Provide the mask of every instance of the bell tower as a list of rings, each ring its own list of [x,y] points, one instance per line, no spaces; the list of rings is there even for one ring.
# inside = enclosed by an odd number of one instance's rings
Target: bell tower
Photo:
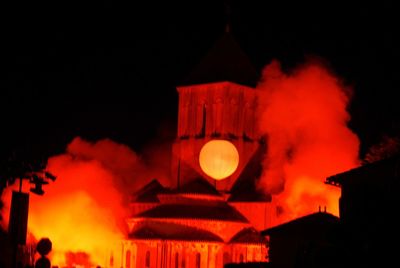
[[[205,179],[215,186],[217,190],[228,193],[260,145],[260,138],[256,121],[257,97],[254,89],[258,77],[256,72],[249,60],[229,32],[226,32],[215,44],[204,59],[190,75],[183,85],[177,87],[179,98],[178,123],[177,135],[173,148],[172,174],[176,180],[177,187],[189,181],[200,177]]]

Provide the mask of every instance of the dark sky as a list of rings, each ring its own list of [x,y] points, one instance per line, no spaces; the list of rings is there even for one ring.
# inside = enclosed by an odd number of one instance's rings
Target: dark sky
[[[173,137],[175,129],[177,112],[177,95],[175,86],[186,77],[217,39],[223,34],[226,20],[224,1],[162,1],[165,3],[131,1],[121,4],[116,1],[94,1],[90,4],[63,4],[53,0],[48,3],[37,1],[24,5],[7,6],[2,8],[5,15],[1,35],[3,47],[1,51],[0,102],[0,115],[2,136],[1,145],[3,153],[12,150],[47,156],[61,152],[74,136],[79,136],[91,140],[107,137],[139,150],[151,140],[161,136]],[[299,1],[230,1],[230,20],[233,35],[259,71],[272,59],[279,59],[285,68],[289,69],[302,62],[307,55],[316,55],[326,59],[336,73],[348,84],[354,86],[355,94],[349,110],[352,116],[351,127],[361,138],[363,150],[380,139],[383,134],[399,135],[400,124],[397,114],[400,108],[396,97],[400,78],[400,45],[397,25],[398,10],[391,2],[379,1],[379,5],[345,3],[350,1],[321,1],[314,3]],[[171,131],[160,131],[166,128]]]

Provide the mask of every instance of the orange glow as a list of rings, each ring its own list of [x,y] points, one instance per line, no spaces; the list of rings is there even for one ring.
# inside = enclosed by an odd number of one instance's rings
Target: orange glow
[[[338,215],[338,201],[340,194],[340,189],[323,184],[325,178],[331,175],[346,171],[359,165],[358,156],[359,141],[357,136],[347,127],[350,117],[346,109],[350,99],[350,91],[342,85],[341,81],[329,72],[324,66],[317,62],[313,62],[302,66],[290,74],[283,73],[278,62],[274,61],[264,69],[263,78],[258,87],[261,106],[260,115],[260,129],[267,137],[267,153],[263,165],[264,169],[260,182],[260,186],[273,195],[273,205],[279,207],[276,224],[318,211],[318,207],[326,208],[327,212]]]
[[[319,207],[326,208],[327,212],[338,215],[338,201],[341,189],[323,184],[326,177],[351,169],[358,165],[358,137],[346,126],[350,119],[346,109],[350,98],[347,90],[343,88],[339,80],[319,64],[307,64],[290,75],[282,73],[278,62],[273,62],[264,70],[263,79],[258,87],[260,107],[258,118],[260,131],[266,136],[267,152],[263,161],[263,172],[259,181],[259,186],[272,195],[272,207],[276,207],[276,219],[272,219],[274,225],[317,211]],[[49,158],[47,170],[58,177],[56,181],[44,187],[46,192],[44,196],[31,195],[28,227],[35,240],[44,237],[50,238],[53,244],[53,250],[50,257],[53,266],[65,267],[77,267],[108,266],[110,253],[120,240],[127,237],[125,222],[128,206],[125,199],[150,179],[155,178],[167,181],[167,176],[159,169],[146,166],[149,162],[142,162],[140,157],[127,147],[108,140],[91,143],[76,137],[69,146],[66,154]],[[239,163],[239,153],[234,144],[226,140],[211,140],[202,147],[199,154],[199,163],[203,172],[215,180],[222,180],[230,176],[237,170]],[[152,162],[169,169],[169,162],[160,154]],[[251,205],[245,207],[251,209]]]
[[[53,247],[50,257],[52,266],[67,267],[94,267],[98,265],[102,267],[107,267],[110,258],[110,254],[116,247],[121,246],[121,239],[126,238],[126,231],[125,220],[127,216],[126,203],[129,195],[144,184],[148,183],[148,180],[155,177],[163,179],[160,168],[149,168],[143,163],[138,155],[126,146],[106,139],[93,143],[88,142],[76,137],[68,146],[65,154],[52,157],[48,160],[47,170],[58,177],[56,181],[44,186],[45,195],[41,196],[30,194],[30,203],[28,224],[29,240],[34,241],[46,236],[52,241]],[[8,207],[2,211],[7,223],[12,190],[10,186],[1,198]],[[29,182],[24,187],[24,191],[29,191]],[[163,158],[161,154],[157,154],[160,162]],[[152,155],[158,151],[152,150]]]
[[[102,164],[95,160],[74,159],[70,154],[50,158],[48,169],[58,176],[57,180],[45,189],[46,193],[42,196],[31,195],[28,227],[30,232],[38,239],[42,237],[49,237],[53,243],[53,249],[51,257],[52,265],[58,265],[62,267],[67,264],[71,267],[78,265],[85,267],[92,265],[99,265],[104,266],[107,255],[114,244],[124,237],[123,229],[118,225],[118,219],[123,217],[124,212],[121,206],[121,196],[113,186],[113,174],[102,166]],[[78,257],[84,255],[88,256],[85,258]]]
[[[211,140],[205,144],[202,148],[200,152],[199,159],[200,166],[203,171],[209,176],[217,180],[221,180],[226,178],[235,172],[238,166],[239,162],[239,154],[235,146],[230,142],[226,140]]]

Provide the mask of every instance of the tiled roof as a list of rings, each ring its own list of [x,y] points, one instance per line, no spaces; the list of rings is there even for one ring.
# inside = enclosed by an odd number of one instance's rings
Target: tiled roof
[[[174,240],[197,241],[207,241],[222,242],[223,240],[218,236],[208,231],[182,225],[178,224],[161,222],[149,222],[139,227],[129,234],[129,239],[165,239]]]
[[[242,222],[248,222],[246,218],[238,211],[234,208],[226,204],[222,203],[222,204],[210,206],[204,205],[175,204],[169,204],[161,205],[147,211],[140,213],[137,217],[157,218],[190,219],[204,219],[225,221]]]

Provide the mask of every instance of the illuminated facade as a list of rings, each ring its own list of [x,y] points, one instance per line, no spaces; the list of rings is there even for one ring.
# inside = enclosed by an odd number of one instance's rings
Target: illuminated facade
[[[257,130],[256,119],[257,98],[254,88],[257,81],[257,75],[247,58],[230,35],[226,33],[216,44],[183,85],[177,88],[179,95],[179,107],[177,137],[173,146],[172,177],[176,179],[172,188],[165,188],[155,180],[138,192],[131,204],[132,216],[128,221],[129,229],[129,237],[124,242],[121,250],[122,258],[122,267],[188,267],[201,268],[222,267],[227,263],[254,262],[266,261],[266,244],[259,231],[269,227],[271,220],[269,216],[271,197],[256,190],[255,183],[261,172],[260,159],[265,151],[265,146]]]

